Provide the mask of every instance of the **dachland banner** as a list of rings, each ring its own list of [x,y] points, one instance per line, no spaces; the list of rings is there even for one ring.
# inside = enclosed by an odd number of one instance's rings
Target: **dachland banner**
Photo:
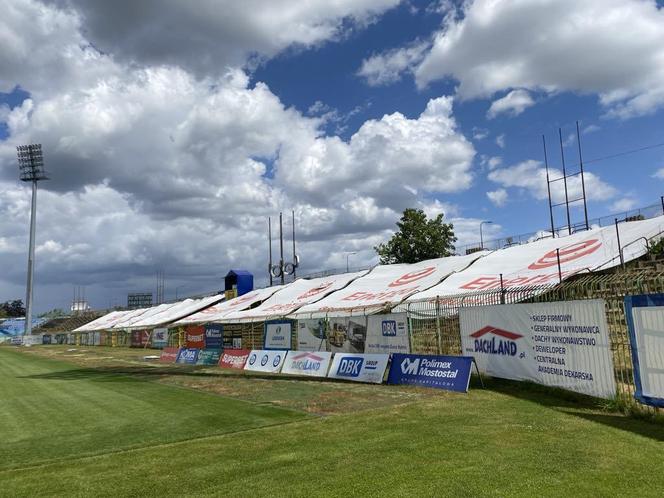
[[[292,322],[287,320],[276,320],[265,322],[264,339],[264,348],[267,350],[287,350],[291,349],[292,333],[291,335]]]
[[[392,354],[392,361],[388,376],[388,384],[404,384],[438,388],[460,392],[467,392],[469,384],[473,358],[465,356],[440,356],[405,354]]]
[[[409,353],[410,349],[407,317],[406,313],[394,313],[383,315],[372,315],[367,317],[367,334],[365,348],[365,353]]]
[[[200,350],[195,348],[183,348],[179,350],[179,352],[175,363],[184,364],[196,364]]]
[[[252,350],[244,366],[244,370],[274,373],[279,373],[284,362],[287,352],[284,350]]]
[[[580,301],[469,307],[460,309],[461,340],[463,353],[474,357],[481,372],[496,377],[518,380],[528,380],[549,386],[560,387],[584,394],[605,398],[614,398],[616,390],[612,358],[606,320],[604,300],[584,300]]]
[[[286,374],[319,377],[326,377],[332,357],[332,353],[325,352],[289,351],[282,369],[282,373]]]
[[[371,383],[382,383],[389,358],[389,354],[364,354],[342,353],[335,353],[328,375],[329,378]]]
[[[250,350],[240,349],[225,349],[222,353],[219,362],[219,367],[223,368],[238,369],[243,369],[248,358],[251,352]]]
[[[625,296],[625,308],[630,339],[636,389],[635,398],[642,403],[664,408],[664,294],[651,294],[648,295]]]

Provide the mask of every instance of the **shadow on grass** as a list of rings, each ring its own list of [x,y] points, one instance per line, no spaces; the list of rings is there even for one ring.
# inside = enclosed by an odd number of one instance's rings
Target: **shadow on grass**
[[[484,380],[485,389],[516,398],[529,401],[566,414],[574,416],[653,439],[657,441],[664,441],[664,424],[656,421],[622,414],[616,411],[606,410],[611,405],[608,401],[554,387],[550,387],[528,382],[489,378]],[[474,377],[470,387],[480,388],[479,381]]]

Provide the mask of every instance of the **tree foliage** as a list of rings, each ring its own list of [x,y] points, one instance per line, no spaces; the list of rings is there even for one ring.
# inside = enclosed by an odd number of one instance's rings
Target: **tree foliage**
[[[424,260],[448,256],[454,254],[454,243],[457,239],[454,235],[453,224],[443,222],[444,214],[439,214],[434,218],[428,219],[426,214],[420,209],[409,208],[404,211],[400,220],[397,224],[398,230],[387,243],[382,243],[374,248],[379,256],[381,264],[406,263],[415,263]]]
[[[1,304],[0,305],[0,314],[10,318],[17,317],[24,317],[26,312],[24,305],[22,300],[14,300],[12,301],[7,301]]]

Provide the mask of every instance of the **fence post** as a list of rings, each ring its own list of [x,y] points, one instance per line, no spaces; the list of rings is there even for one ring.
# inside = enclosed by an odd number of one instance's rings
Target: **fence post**
[[[559,283],[563,282],[562,281],[562,275],[560,257],[560,249],[558,248],[556,248],[557,263],[559,278]]]
[[[621,266],[624,271],[625,267],[623,255],[620,240],[618,221],[617,217],[616,219],[615,217],[615,225],[617,240],[618,248],[620,259]]]
[[[440,322],[440,303],[438,295],[436,298],[436,329],[438,349],[438,354],[443,354],[442,345],[441,327]]]
[[[506,291],[504,287],[503,280],[503,275],[504,274],[500,273],[500,281],[501,295],[500,300],[501,304],[505,304],[505,297]]]

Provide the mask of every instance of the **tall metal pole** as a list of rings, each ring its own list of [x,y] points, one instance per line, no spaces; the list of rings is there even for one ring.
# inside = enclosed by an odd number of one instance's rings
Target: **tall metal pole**
[[[296,256],[295,235],[295,217],[294,210],[292,210],[292,235],[293,257],[293,275],[294,281],[296,278],[297,259]]]
[[[26,304],[26,311],[24,335],[30,335],[32,330],[33,291],[34,258],[35,252],[36,222],[37,192],[37,180],[32,180],[32,196],[31,209],[30,228],[29,249],[28,264],[27,281]]]
[[[551,193],[549,172],[548,165],[548,159],[545,139],[545,135],[542,135],[544,154],[546,174],[547,186],[549,207],[552,238],[555,238],[555,232],[554,223],[552,202]]]
[[[622,248],[621,246],[619,230],[619,225],[618,218],[615,218],[615,226],[617,241],[618,248],[621,266],[624,271],[625,266]]]
[[[281,285],[285,284],[284,264],[283,249],[283,229],[282,214],[281,211],[279,216],[280,232],[280,258],[281,280]]]
[[[662,211],[664,215],[664,196],[660,196],[660,200],[662,205]]]
[[[268,217],[268,232],[269,252],[269,256],[268,269],[270,286],[274,285],[273,284],[272,267],[272,255],[271,232],[271,219],[272,218]]]
[[[584,213],[586,230],[589,230],[588,214],[587,205],[585,186],[584,173],[582,156],[580,136],[579,127],[579,123],[577,120],[576,122],[577,140],[578,148],[581,179],[582,190],[584,209]]]
[[[565,166],[564,153],[562,137],[562,131],[559,127],[559,134],[561,154],[562,164],[563,177],[565,198],[566,210],[568,229],[568,234],[571,235],[571,225],[569,205],[566,170]]]

